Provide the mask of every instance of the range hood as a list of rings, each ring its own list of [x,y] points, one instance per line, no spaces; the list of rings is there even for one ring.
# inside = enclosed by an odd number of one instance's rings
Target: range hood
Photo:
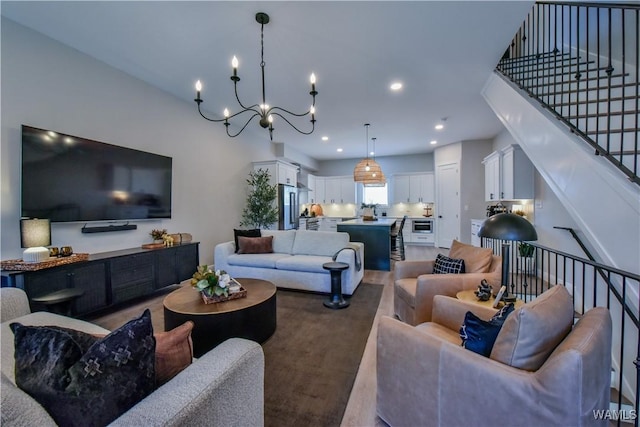
[[[299,181],[298,181],[296,186],[299,192],[309,192],[314,190],[309,189],[305,184]]]

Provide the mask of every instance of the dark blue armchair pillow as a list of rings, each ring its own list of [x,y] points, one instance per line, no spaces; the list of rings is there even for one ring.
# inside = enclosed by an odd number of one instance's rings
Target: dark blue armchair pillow
[[[465,267],[463,259],[454,259],[441,254],[437,254],[433,271],[434,274],[458,274],[465,273]]]
[[[464,322],[459,331],[462,342],[462,346],[467,349],[487,357],[489,357],[498,334],[506,318],[514,309],[514,305],[510,303],[502,307],[489,321],[485,321],[479,318],[470,311],[466,313]]]
[[[16,384],[45,408],[59,426],[103,426],[110,423],[153,391],[155,386],[155,340],[148,308],[139,318],[132,320],[103,338],[95,338],[81,332],[52,326],[25,326],[15,322],[10,325],[15,337],[15,376]]]

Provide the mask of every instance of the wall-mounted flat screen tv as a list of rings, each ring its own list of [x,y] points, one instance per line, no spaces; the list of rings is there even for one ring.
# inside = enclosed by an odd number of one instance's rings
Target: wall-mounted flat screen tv
[[[53,222],[113,221],[167,218],[171,217],[172,159],[169,157],[56,132],[22,125],[22,154],[21,215],[25,217],[49,219]]]

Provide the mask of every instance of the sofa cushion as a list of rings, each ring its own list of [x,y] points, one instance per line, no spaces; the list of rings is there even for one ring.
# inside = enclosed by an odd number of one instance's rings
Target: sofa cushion
[[[194,325],[193,321],[188,321],[168,332],[158,332],[154,334],[156,341],[155,361],[156,383],[157,387],[167,382],[191,364],[193,360],[193,344],[191,335]]]
[[[330,273],[322,267],[324,263],[331,262],[331,257],[323,256],[301,255],[295,255],[281,259],[276,262],[276,269],[296,271],[307,272]]]
[[[483,320],[470,311],[465,314],[465,318],[459,332],[463,347],[469,350],[489,358],[497,336],[507,317],[514,309],[514,304],[506,304],[488,321]]]
[[[281,253],[270,253],[266,254],[232,254],[227,259],[227,263],[230,265],[263,268],[269,268],[276,269],[276,262],[281,259],[290,257],[293,255]]]
[[[269,253],[273,253],[273,236],[253,237],[247,237],[239,236],[238,238],[239,248],[237,252],[239,254],[252,254]]]
[[[15,360],[16,384],[45,408],[57,424],[66,426],[105,425],[114,420],[153,391],[155,385],[154,370],[155,343],[149,309],[138,318],[132,320],[102,339],[98,340],[86,348],[88,341],[78,340],[75,335],[61,329],[44,326],[24,326],[18,323],[10,324],[15,336]]]
[[[237,253],[239,249],[239,244],[238,237],[242,236],[243,237],[260,237],[261,233],[260,229],[252,229],[246,230],[234,229],[234,233],[235,251]]]
[[[508,317],[498,335],[491,353],[490,358],[517,368],[532,371],[539,369],[556,347],[566,336],[572,328],[574,311],[572,298],[564,286],[557,285],[542,294],[534,300],[518,308],[513,314]]]
[[[465,273],[465,265],[463,259],[454,259],[438,253],[434,265],[433,274],[458,274]]]
[[[453,240],[449,253],[449,257],[456,259],[463,259],[465,263],[465,273],[481,273],[488,272],[492,261],[492,248],[482,248],[462,243],[456,240]]]
[[[294,240],[296,236],[296,230],[261,230],[262,236],[273,236],[273,251],[276,253],[289,254],[293,254],[293,248]]]
[[[297,230],[292,253],[296,255],[305,255],[332,256],[341,249],[347,246],[349,242],[349,234],[341,232],[317,231]]]
[[[1,411],[0,425],[9,426],[37,426],[39,427],[50,426],[54,427],[56,424],[43,407],[27,394],[12,383],[4,374],[0,374],[1,378],[0,389],[2,390],[0,407]]]

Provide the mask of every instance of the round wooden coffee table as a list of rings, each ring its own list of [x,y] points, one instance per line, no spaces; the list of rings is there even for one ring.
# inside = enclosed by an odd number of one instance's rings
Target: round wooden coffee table
[[[180,288],[166,296],[163,302],[165,331],[168,331],[190,320],[195,324],[192,333],[192,337],[194,349],[194,357],[199,357],[220,343],[230,338],[235,337],[245,338],[262,343],[268,339],[274,332],[276,328],[276,286],[271,282],[259,279],[241,278],[235,278],[247,291],[246,297],[213,304],[205,304],[199,292],[187,282]]]

